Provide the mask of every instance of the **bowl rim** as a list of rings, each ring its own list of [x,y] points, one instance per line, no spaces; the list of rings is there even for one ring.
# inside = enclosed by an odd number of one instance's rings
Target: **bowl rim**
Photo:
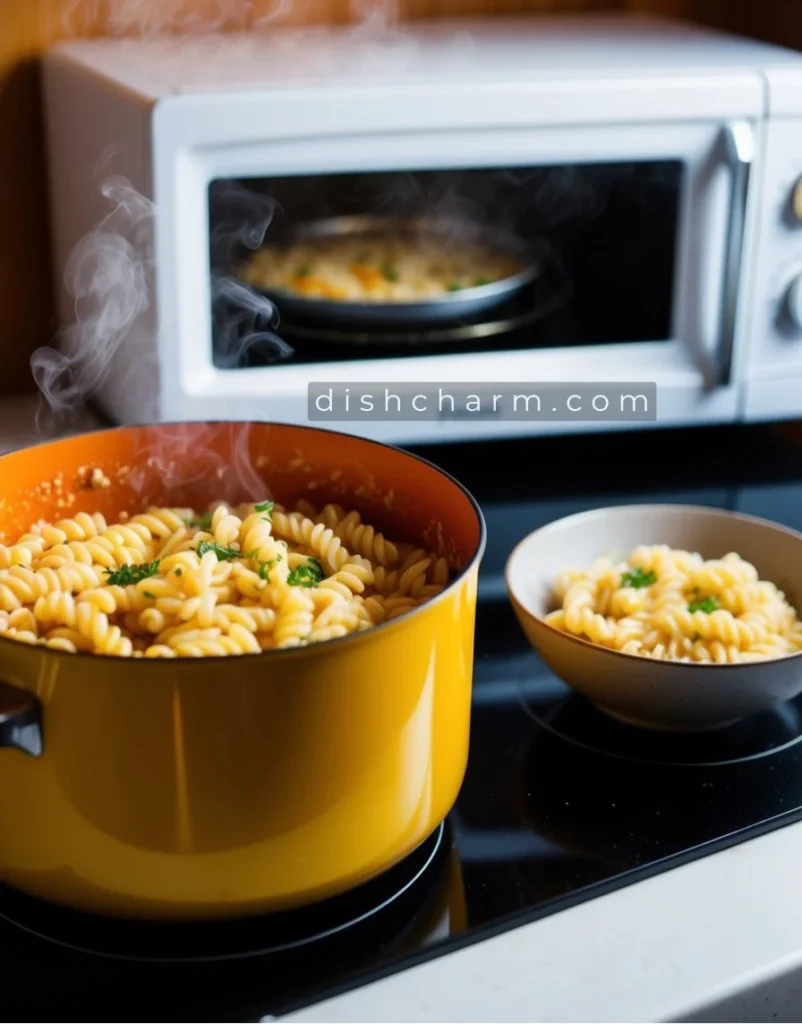
[[[237,663],[248,660],[309,657],[309,650],[331,650],[335,647],[357,642],[362,638],[375,635],[376,631],[399,627],[448,597],[481,561],[487,544],[487,527],[480,505],[471,492],[454,477],[431,461],[397,446],[340,430],[271,420],[202,420],[178,420],[153,423],[121,424],[38,442],[0,454],[0,475],[4,460],[51,445],[67,443],[80,437],[88,439],[117,432],[195,426],[276,427],[355,439],[366,444],[396,452],[431,469],[456,487],[468,501],[474,513],[479,529],[479,537],[475,550],[467,562],[439,594],[395,617],[363,630],[303,646],[224,656],[236,659]],[[95,663],[102,658],[113,664],[146,662],[149,666],[161,666],[155,671],[168,671],[171,665],[202,660],[216,660],[213,655],[203,659],[187,656],[141,659],[123,655],[107,655],[81,651],[71,652],[28,643],[0,635],[0,654],[7,643],[15,648],[26,647],[56,658],[79,659]]]
[[[793,529],[764,518],[711,506],[661,502],[606,506],[575,513],[553,520],[533,530],[517,543],[507,558],[504,575],[507,593],[514,607],[536,622],[538,626],[565,640],[603,655],[610,655],[631,661],[680,670],[690,669],[749,670],[754,671],[756,665],[788,662],[802,657],[802,650],[762,662],[741,662],[729,663],[707,662],[684,662],[672,660],[647,659],[642,656],[605,647],[561,630],[546,622],[544,618],[527,607],[516,593],[510,579],[513,563],[519,555],[520,549],[534,536],[560,524],[589,518],[604,513],[646,510],[650,511],[663,510],[680,511],[736,520],[784,534],[802,543],[802,532]]]

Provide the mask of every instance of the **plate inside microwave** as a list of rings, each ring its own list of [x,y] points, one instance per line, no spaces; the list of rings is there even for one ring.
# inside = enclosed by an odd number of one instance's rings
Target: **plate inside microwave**
[[[281,314],[308,319],[368,324],[427,324],[453,322],[496,309],[517,295],[542,274],[542,260],[534,257],[515,239],[468,224],[440,219],[355,216],[333,218],[305,223],[293,229],[286,244],[265,246],[245,263],[239,274],[252,286],[276,302]],[[443,248],[473,245],[479,259],[482,254],[514,269],[512,273],[484,282],[481,278],[481,266],[477,266],[476,284],[457,287],[420,299],[362,301],[303,295],[300,291],[262,283],[259,278],[259,253],[268,250],[289,252],[289,246],[300,243],[308,246],[320,242],[322,247],[341,241],[348,248],[385,242],[413,247],[432,245]]]

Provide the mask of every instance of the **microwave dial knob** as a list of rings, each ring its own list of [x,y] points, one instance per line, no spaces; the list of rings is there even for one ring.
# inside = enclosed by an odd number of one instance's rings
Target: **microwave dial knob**
[[[788,288],[786,296],[786,306],[788,315],[794,327],[799,330],[802,330],[802,273],[795,277]]]

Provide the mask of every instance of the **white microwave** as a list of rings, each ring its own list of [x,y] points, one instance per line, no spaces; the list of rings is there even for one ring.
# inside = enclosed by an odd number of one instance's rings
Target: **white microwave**
[[[65,42],[50,53],[44,67],[55,267],[66,344],[102,412],[117,422],[239,418],[306,421],[309,385],[378,382],[650,382],[657,385],[657,425],[687,425],[802,416],[802,54],[670,21],[641,17],[576,17],[415,22],[382,39],[353,29],[289,29],[243,35]],[[538,273],[503,303],[435,324],[404,319],[381,326],[303,315],[235,282],[242,248],[253,250],[297,225],[370,215],[429,218],[434,210],[510,231],[537,256]],[[627,422],[447,417],[335,422],[328,425],[399,443],[623,427]]]

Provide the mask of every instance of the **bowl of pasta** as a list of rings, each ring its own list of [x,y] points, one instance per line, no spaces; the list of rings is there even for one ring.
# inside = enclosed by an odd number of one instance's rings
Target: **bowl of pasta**
[[[720,728],[802,693],[802,625],[797,614],[802,605],[802,534],[767,521],[714,508],[655,504],[594,509],[553,522],[527,536],[509,556],[505,580],[514,611],[528,639],[554,673],[593,702],[602,711],[630,724],[664,730],[690,731]]]
[[[155,919],[203,919],[245,916],[314,903],[363,883],[400,861],[438,828],[456,800],[467,762],[477,577],[486,537],[481,511],[461,485],[424,460],[376,442],[308,427],[261,423],[193,423],[105,429],[0,457],[0,747],[0,881],[45,900],[99,914]]]

